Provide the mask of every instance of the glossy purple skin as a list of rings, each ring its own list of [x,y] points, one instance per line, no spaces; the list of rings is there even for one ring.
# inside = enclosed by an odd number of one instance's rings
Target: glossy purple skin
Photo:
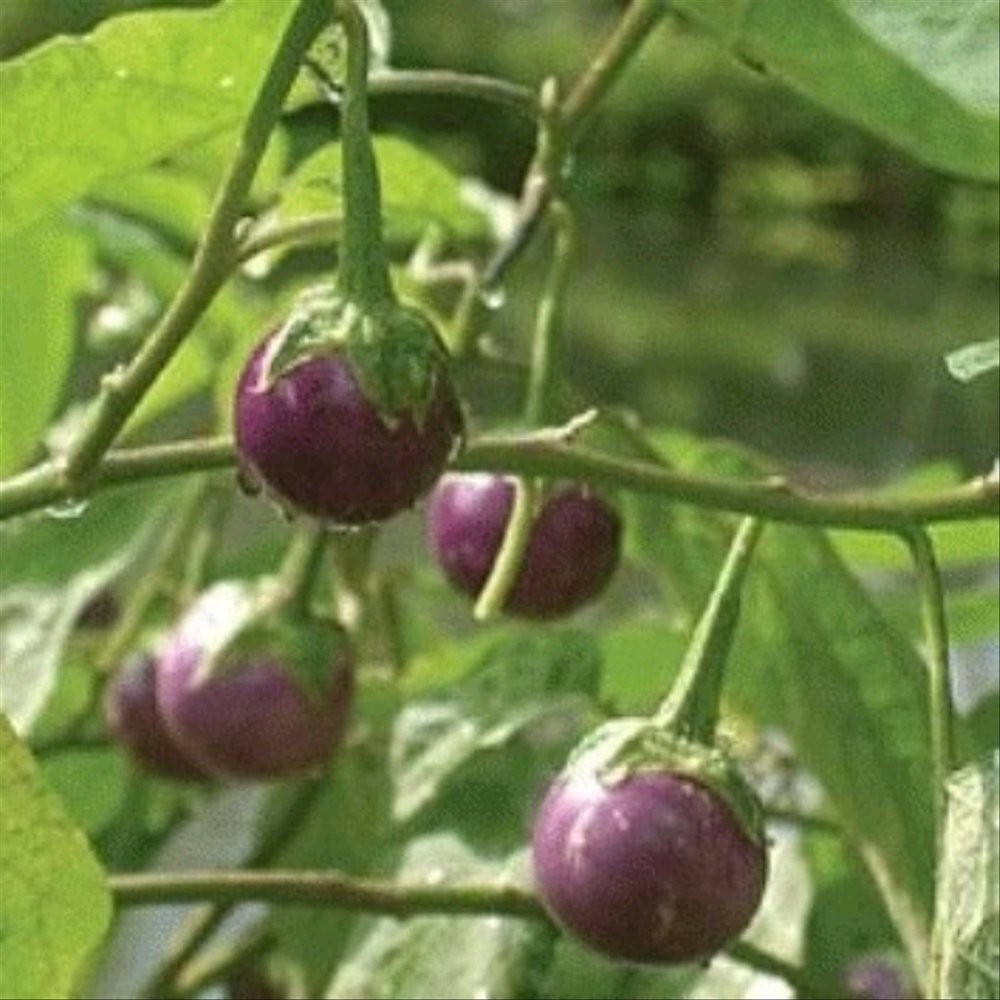
[[[504,609],[525,617],[545,619],[565,616],[597,597],[605,589],[619,564],[621,543],[621,521],[616,511],[600,497],[577,486],[569,486],[547,497],[535,520],[520,570]],[[460,475],[443,475],[429,501],[427,516],[428,544],[449,580],[461,591],[477,596],[488,577],[500,547],[514,500],[514,485],[504,477],[484,474]]]
[[[353,667],[345,653],[331,668],[331,680],[324,698],[314,700],[278,661],[264,653],[195,685],[193,677],[200,661],[201,647],[189,641],[182,626],[166,647],[157,664],[157,694],[165,723],[174,739],[204,768],[217,776],[236,779],[269,780],[323,767],[342,738],[353,698]]]
[[[917,995],[912,985],[905,978],[898,967],[883,958],[868,958],[859,960],[850,966],[845,976],[845,983],[851,995],[859,1000],[916,1000]]]
[[[693,780],[662,772],[641,772],[607,788],[591,777],[558,778],[546,795],[535,822],[533,840],[535,876],[544,905],[559,923],[594,949],[618,960],[669,964],[709,958],[745,929],[759,906],[766,880],[766,852],[745,834],[727,805],[713,792]]]
[[[106,723],[117,742],[121,744],[141,768],[162,776],[185,781],[205,780],[210,776],[181,750],[163,723],[156,700],[155,675],[155,659],[151,656],[144,656],[124,668],[112,682],[105,695],[104,706]]]
[[[234,422],[237,447],[243,462],[292,508],[338,524],[358,524],[385,519],[410,506],[429,489],[446,465],[462,432],[463,418],[449,380],[443,371],[421,428],[409,414],[387,425],[374,403],[364,395],[344,356],[316,357],[291,369],[266,390],[260,389],[261,369],[271,334],[255,348],[242,372],[236,392]]]

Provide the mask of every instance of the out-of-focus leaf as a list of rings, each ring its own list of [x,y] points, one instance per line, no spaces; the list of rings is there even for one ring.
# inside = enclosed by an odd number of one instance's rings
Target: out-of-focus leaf
[[[28,584],[6,588],[0,595],[0,707],[20,733],[26,732],[40,713],[55,685],[57,672],[66,642],[83,608],[127,566],[143,543],[141,537],[102,563],[84,569],[57,585]]]
[[[340,966],[325,995],[331,1000],[431,1000],[464,1000],[471,997],[516,997],[534,995],[533,977],[539,957],[547,957],[552,932],[540,923],[501,917],[454,918],[456,917],[419,917],[405,921],[384,918],[373,922]],[[399,882],[444,884],[462,882],[507,884],[522,882],[523,857],[516,856],[497,863],[476,857],[462,841],[451,835],[443,834],[414,840],[408,847],[396,877]]]
[[[3,960],[0,964],[0,996],[15,998],[70,998],[89,958],[102,939],[110,921],[111,904],[103,872],[81,832],[71,822],[61,802],[44,783],[33,760],[4,718],[0,718],[0,877],[4,886],[0,896],[0,938],[3,942]]]
[[[957,718],[956,735],[959,762],[967,762],[977,760],[997,748],[1000,737],[1000,694],[994,693],[984,697],[966,714]]]
[[[971,344],[948,354],[945,359],[949,373],[956,379],[962,382],[969,382],[979,375],[997,368],[1000,364],[1000,339]]]
[[[1000,988],[1000,858],[1000,753],[995,752],[953,774],[947,785],[947,813],[942,860],[939,872],[935,933],[941,953],[938,983],[932,984],[933,994],[949,1000],[991,1000]]]
[[[384,221],[388,238],[418,240],[432,224],[461,238],[477,238],[487,235],[486,220],[462,199],[459,178],[430,154],[402,139],[386,136],[375,139],[375,150],[381,180]],[[315,214],[342,215],[341,164],[341,145],[336,143],[326,146],[303,162],[289,179],[281,196],[279,219],[284,221]]]
[[[609,703],[615,714],[626,715],[649,714],[666,695],[680,665],[686,646],[686,639],[681,630],[660,620],[637,619],[606,630],[601,635],[603,666],[600,694],[602,702]]]
[[[993,0],[817,0],[753,0],[735,5],[711,0],[676,0],[675,8],[716,36],[735,57],[774,77],[833,112],[878,134],[933,167],[995,184],[1000,167],[1000,9]]]
[[[445,783],[474,759],[491,750],[503,748],[530,728],[539,734],[546,719],[551,719],[561,731],[558,719],[578,719],[588,712],[600,683],[600,658],[591,638],[581,633],[565,631],[538,632],[528,631],[492,646],[475,669],[449,688],[408,703],[399,714],[393,732],[391,754],[395,818],[402,822],[410,819],[438,795]]]
[[[10,474],[31,458],[58,403],[72,358],[75,333],[74,297],[85,290],[89,274],[90,257],[86,241],[73,231],[55,224],[43,224],[21,233],[17,239],[0,239],[0,476]]]
[[[828,996],[840,996],[844,990],[844,972],[856,956],[889,951],[897,946],[898,938],[870,877],[844,839],[824,831],[809,831],[804,840],[814,895],[806,926],[803,966],[828,986]]]
[[[933,861],[932,811],[925,671],[913,648],[888,626],[859,584],[851,577],[820,531],[774,525],[767,528],[751,570],[726,690],[730,701],[762,724],[780,727],[792,739],[801,763],[819,779],[878,883],[913,954],[923,951],[930,919]],[[629,540],[637,555],[659,566],[691,616],[699,612],[723,556],[729,531],[723,518],[645,499],[633,501],[633,530]],[[766,471],[742,452],[722,445],[710,446],[675,435],[662,438],[663,452],[685,469],[706,474],[758,478]]]
[[[84,38],[58,38],[0,66],[4,103],[0,134],[3,163],[0,197],[4,205],[4,234],[11,235],[87,192],[101,180],[142,168],[164,154],[209,133],[235,125],[243,118],[295,5],[267,0],[227,0],[215,7],[202,11],[136,13],[107,21]]]
[[[391,793],[386,756],[389,723],[396,706],[395,696],[382,685],[368,683],[361,688],[355,712],[354,735],[336,757],[327,782],[301,830],[275,860],[276,866],[340,870],[356,876],[371,874],[387,848],[394,831],[390,819]],[[335,908],[283,906],[272,910],[267,921],[276,938],[276,950],[283,962],[291,962],[303,980],[309,997],[320,995],[342,955],[357,921],[357,914]],[[296,788],[278,787],[269,802],[265,818],[282,817]]]
[[[98,834],[113,821],[124,801],[128,774],[128,767],[122,753],[110,746],[106,748],[71,749],[47,755],[40,765],[45,780],[62,799],[65,807],[75,822],[91,836]]]
[[[45,515],[17,519],[0,526],[4,588],[0,593],[0,703],[20,732],[30,728],[52,691],[67,639],[82,610],[92,598],[115,579],[142,553],[174,496],[172,490],[149,484],[99,495],[74,516],[58,518]]]

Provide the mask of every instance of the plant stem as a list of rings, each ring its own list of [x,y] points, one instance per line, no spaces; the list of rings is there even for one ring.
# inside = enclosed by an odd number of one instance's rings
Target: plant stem
[[[186,965],[212,935],[240,899],[236,898],[223,899],[204,894],[186,897],[190,899],[207,900],[210,904],[192,914],[190,921],[183,928],[179,939],[173,944],[165,960],[142,992],[142,996],[148,1000],[159,1000],[173,995],[173,985],[180,978]],[[324,779],[314,779],[305,783],[282,817],[262,840],[245,863],[248,870],[269,865],[298,831],[306,819],[325,784]],[[129,876],[110,876],[109,882],[115,878],[125,878]],[[156,877],[155,872],[142,877]]]
[[[596,109],[667,9],[667,0],[633,0],[606,41],[572,89],[563,104],[562,117],[568,143],[575,144],[587,130]]]
[[[402,919],[439,914],[458,916],[497,916],[548,921],[546,913],[535,893],[512,885],[486,884],[423,885],[419,883],[400,884],[381,880],[355,878],[333,871],[215,871],[184,873],[147,873],[109,876],[109,885],[117,906],[153,905],[210,899],[219,905],[253,902],[326,906],[386,915]],[[735,942],[725,950],[734,960],[766,973],[782,977],[804,996],[818,997],[822,995],[799,968],[744,942]]]
[[[544,292],[538,307],[527,396],[526,417],[529,426],[538,427],[556,418],[554,393],[556,378],[561,366],[565,300],[575,244],[575,223],[569,207],[562,201],[554,201],[548,210],[555,226],[555,240],[550,268]]]
[[[234,229],[243,209],[256,169],[305,52],[328,19],[327,0],[299,0],[246,120],[237,151],[218,192],[188,275],[159,323],[123,371],[112,370],[102,380],[101,389],[80,432],[64,458],[61,472],[67,486],[77,488],[86,483],[134,410],[225,281],[230,269],[234,250]]]
[[[656,713],[655,719],[666,728],[695,742],[709,745],[713,743],[718,720],[722,688],[729,654],[739,617],[742,587],[764,524],[753,518],[745,518],[737,530],[706,607],[695,628],[678,675],[669,694]]]
[[[514,482],[514,496],[511,510],[502,541],[487,579],[477,599],[473,612],[475,619],[481,622],[490,620],[501,612],[516,581],[530,538],[538,500],[538,486],[532,479],[516,478]]]
[[[389,94],[420,94],[457,96],[490,102],[509,109],[529,118],[534,118],[537,113],[537,96],[528,88],[505,80],[477,74],[471,74],[445,70],[412,70],[388,69],[370,74],[368,82],[368,91],[370,95]]]
[[[517,435],[485,435],[469,443],[452,467],[461,471],[487,471],[546,478],[567,478],[695,505],[707,509],[757,516],[767,520],[850,530],[900,533],[920,524],[1000,518],[1000,485],[994,477],[979,477],[960,485],[918,496],[889,497],[873,493],[820,494],[803,491],[784,481],[771,479],[754,481],[681,473],[650,461],[621,458],[563,441],[558,433],[549,430]],[[234,466],[235,454],[231,438],[217,437],[116,450],[106,456],[82,495],[86,496],[105,487]],[[48,462],[0,482],[0,521],[56,504],[79,493],[65,484],[55,463]]]
[[[378,310],[395,301],[382,234],[381,198],[378,172],[369,131],[367,100],[368,35],[366,20],[353,0],[337,0],[334,11],[346,35],[346,72],[341,107],[342,184],[344,208],[343,230],[338,268],[338,286],[343,295],[365,311]]]
[[[323,565],[326,548],[330,535],[324,524],[317,522],[299,531],[289,545],[277,575],[281,585],[284,607],[294,614],[304,616],[308,615],[310,602]]]
[[[266,927],[258,927],[242,939],[222,946],[190,965],[176,984],[175,994],[179,997],[189,997],[198,996],[209,987],[224,980],[228,975],[246,968],[267,955],[274,947],[276,938]]]
[[[470,287],[456,314],[453,335],[453,349],[457,358],[472,352],[485,311],[483,291],[499,286],[507,270],[528,245],[551,198],[557,190],[567,157],[576,143],[585,135],[595,110],[666,9],[666,0],[634,0],[578,80],[563,103],[546,111],[543,100],[539,100],[540,125],[535,153],[522,185],[517,221],[511,233],[486,264],[478,281]]]

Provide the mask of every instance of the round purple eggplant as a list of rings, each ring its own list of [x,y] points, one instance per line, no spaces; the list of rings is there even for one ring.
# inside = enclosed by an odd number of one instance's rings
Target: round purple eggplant
[[[256,347],[244,368],[237,386],[234,423],[237,448],[243,466],[259,477],[277,500],[292,511],[299,511],[334,524],[354,525],[383,520],[409,507],[433,485],[459,444],[463,427],[462,414],[445,368],[437,372],[422,413],[407,409],[388,414],[359,380],[358,370],[345,351],[319,354],[296,363],[271,380],[266,375],[274,332]]]
[[[155,656],[149,654],[137,657],[128,663],[111,682],[105,694],[104,707],[106,723],[114,738],[141,768],[157,775],[183,781],[206,780],[210,775],[184,752],[168,731],[161,717],[156,698],[155,671]]]
[[[604,592],[620,561],[622,524],[619,515],[604,499],[577,484],[560,488],[546,497],[535,519],[522,564],[504,608],[508,612],[528,618],[547,619],[568,615]],[[444,475],[431,495],[427,513],[427,535],[430,548],[449,580],[461,591],[476,597],[487,580],[501,544],[514,501],[514,486],[508,478],[489,474]]]

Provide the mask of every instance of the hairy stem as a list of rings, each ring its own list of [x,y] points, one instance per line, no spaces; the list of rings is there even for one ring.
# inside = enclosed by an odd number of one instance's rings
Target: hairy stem
[[[488,621],[501,612],[516,581],[530,538],[538,501],[538,489],[533,480],[518,478],[514,482],[514,499],[502,541],[489,575],[479,595],[474,608],[474,617],[479,621]]]
[[[186,278],[159,323],[124,369],[110,372],[102,379],[101,389],[80,432],[65,456],[61,472],[67,486],[77,488],[86,483],[148,389],[166,366],[228,276],[235,248],[234,232],[261,157],[305,52],[328,19],[327,0],[299,0],[245,123],[237,151],[217,193],[210,216]]]
[[[395,301],[389,277],[388,263],[382,236],[381,197],[378,173],[369,128],[367,100],[368,34],[365,19],[353,0],[337,0],[334,11],[346,35],[346,72],[341,107],[342,182],[344,209],[343,230],[338,268],[338,284],[343,295],[365,310],[375,310]]]
[[[753,518],[745,518],[738,528],[705,609],[696,626],[677,678],[669,694],[656,714],[656,720],[670,730],[702,744],[711,745],[714,740],[726,667],[739,616],[742,587],[764,524]]]
[[[325,553],[330,534],[324,525],[317,522],[301,530],[289,545],[278,573],[284,597],[285,605],[293,614],[303,616],[308,614],[311,599],[323,567]]]
[[[650,461],[618,457],[565,442],[559,433],[543,431],[525,434],[483,436],[471,442],[452,466],[457,470],[501,472],[513,475],[572,479],[596,486],[613,487],[711,509],[756,516],[773,521],[864,531],[899,533],[915,526],[937,522],[1000,518],[1000,484],[994,478],[980,477],[963,484],[919,496],[887,497],[872,493],[823,494],[804,491],[782,480],[747,481],[681,473]],[[111,486],[234,466],[235,454],[231,438],[217,437],[111,451],[97,469],[83,496]],[[0,521],[67,500],[77,492],[65,484],[55,464],[47,463],[0,482]]]

